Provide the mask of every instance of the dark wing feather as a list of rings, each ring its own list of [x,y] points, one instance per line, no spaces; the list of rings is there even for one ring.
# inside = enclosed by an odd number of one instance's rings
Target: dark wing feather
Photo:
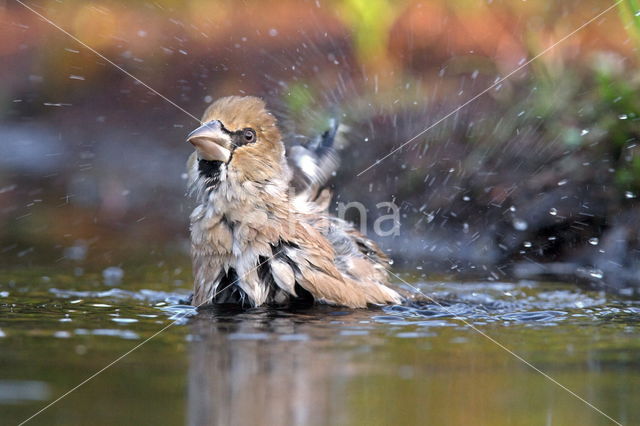
[[[305,144],[295,144],[289,147],[288,152],[289,161],[293,171],[293,175],[291,183],[298,193],[308,192],[307,199],[314,202],[321,194],[324,187],[339,167],[339,159],[338,150],[344,146],[346,139],[344,135],[347,126],[341,125],[337,119],[331,119],[327,130]]]

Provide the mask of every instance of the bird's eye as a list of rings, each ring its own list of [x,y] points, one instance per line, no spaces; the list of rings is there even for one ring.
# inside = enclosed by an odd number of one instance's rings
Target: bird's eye
[[[246,128],[248,129],[244,129],[242,135],[244,144],[245,143],[249,143],[254,142],[256,138],[256,134],[254,130],[250,128]]]

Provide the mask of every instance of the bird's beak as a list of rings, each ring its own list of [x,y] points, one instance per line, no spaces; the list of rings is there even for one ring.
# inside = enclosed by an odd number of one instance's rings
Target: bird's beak
[[[229,135],[223,131],[220,121],[215,120],[205,123],[190,133],[187,137],[187,141],[191,143],[196,149],[200,158],[206,160],[228,162],[231,152],[231,140]]]

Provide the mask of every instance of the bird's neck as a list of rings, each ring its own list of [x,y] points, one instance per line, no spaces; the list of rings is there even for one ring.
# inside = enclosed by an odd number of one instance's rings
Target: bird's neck
[[[220,181],[223,162],[221,161],[212,161],[201,159],[198,162],[198,172],[203,179],[207,180],[207,185],[213,187],[217,186]]]
[[[207,212],[208,216],[225,216],[239,222],[257,212],[266,212],[270,217],[279,216],[278,212],[287,212],[291,210],[289,204],[290,196],[287,182],[281,178],[260,182],[254,182],[248,181],[240,183],[228,178],[224,170],[214,169],[212,175],[208,177],[210,185],[208,190],[203,193],[199,203]],[[204,168],[209,166],[200,166]]]

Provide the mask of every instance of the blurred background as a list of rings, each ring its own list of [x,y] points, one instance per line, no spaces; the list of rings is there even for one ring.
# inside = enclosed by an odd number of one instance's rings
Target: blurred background
[[[221,96],[247,94],[263,96],[279,119],[287,142],[303,142],[321,132],[330,117],[337,116],[351,128],[341,170],[335,178],[336,201],[359,201],[370,207],[366,227],[387,211],[376,208],[376,203],[392,201],[401,208],[400,235],[377,239],[401,269],[427,279],[448,276],[488,279],[553,277],[631,294],[640,287],[640,181],[638,44],[640,40],[640,11],[635,0],[626,0],[506,79],[501,79],[615,3],[601,0],[533,1],[388,1],[384,0],[288,1],[63,1],[30,1],[28,5],[198,118],[211,101]],[[10,0],[0,5],[0,263],[6,268],[49,265],[82,275],[85,271],[102,271],[105,279],[150,263],[182,279],[177,284],[189,288],[188,217],[192,204],[185,194],[185,161],[191,150],[184,140],[197,121],[18,3]],[[363,170],[498,81],[491,90],[362,174]]]

